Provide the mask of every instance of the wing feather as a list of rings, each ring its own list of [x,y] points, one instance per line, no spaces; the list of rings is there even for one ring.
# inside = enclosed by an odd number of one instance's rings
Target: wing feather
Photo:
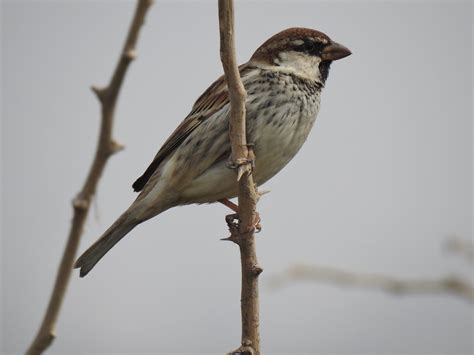
[[[165,142],[156,155],[151,163],[142,175],[133,183],[132,187],[136,192],[141,191],[160,165],[187,137],[204,121],[228,104],[229,100],[227,85],[223,76],[221,76],[197,99],[189,115],[186,117]],[[245,64],[239,67],[241,75],[247,67]]]

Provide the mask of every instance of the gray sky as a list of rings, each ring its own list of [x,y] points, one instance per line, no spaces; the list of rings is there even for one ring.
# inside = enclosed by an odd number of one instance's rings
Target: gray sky
[[[318,28],[353,51],[353,56],[333,64],[316,125],[304,148],[287,168],[264,186],[272,191],[258,204],[264,228],[258,236],[258,254],[264,270],[261,280],[262,347],[265,354],[464,354],[472,353],[473,307],[459,298],[438,295],[397,297],[377,292],[301,282],[278,291],[270,290],[268,279],[295,262],[333,266],[358,271],[380,272],[408,278],[437,277],[455,273],[469,277],[470,267],[465,261],[443,252],[441,246],[449,234],[472,239],[472,4],[468,2],[249,2],[236,2],[237,55],[244,63],[258,46],[271,35],[290,26]],[[94,153],[99,121],[99,106],[88,87],[107,83],[114,66],[133,11],[134,2],[3,1],[2,6],[2,279],[2,336],[0,349],[9,355],[22,353],[32,338],[44,312],[70,223],[72,197],[80,188]],[[58,325],[58,337],[49,354],[159,353],[164,354],[219,354],[237,347],[240,336],[240,276],[238,247],[218,240],[227,235],[223,216],[229,212],[221,205],[177,207],[135,229],[84,279],[73,277]],[[215,2],[157,2],[151,9],[138,46],[138,58],[129,69],[117,108],[115,137],[128,148],[109,161],[80,247],[83,252],[135,198],[130,185],[142,173],[162,143],[189,111],[194,100],[222,71],[219,59],[217,11]]]

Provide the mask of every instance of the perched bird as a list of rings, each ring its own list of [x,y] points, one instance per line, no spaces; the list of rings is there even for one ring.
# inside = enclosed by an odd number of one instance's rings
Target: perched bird
[[[297,153],[305,141],[315,121],[320,105],[320,95],[327,79],[331,63],[352,54],[349,49],[333,41],[322,32],[304,28],[290,28],[271,37],[258,48],[248,62],[239,67],[241,79],[247,92],[246,105],[247,132],[248,142],[252,142],[256,158],[253,174],[257,185],[261,185],[281,170]],[[75,263],[75,268],[80,268],[80,276],[84,277],[112,247],[136,226],[168,209],[179,205],[221,202],[230,207],[237,207],[227,200],[238,194],[235,172],[227,167],[227,163],[231,150],[228,133],[229,117],[229,96],[225,80],[222,75],[198,98],[189,114],[166,141],[144,173],[133,184],[134,191],[141,192],[133,203]]]

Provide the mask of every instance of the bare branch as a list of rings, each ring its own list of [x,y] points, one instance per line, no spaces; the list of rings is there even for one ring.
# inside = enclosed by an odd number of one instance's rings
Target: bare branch
[[[329,267],[297,265],[289,268],[280,275],[276,276],[271,280],[274,287],[280,287],[296,281],[307,281],[322,282],[346,286],[350,286],[362,288],[379,289],[383,291],[399,295],[406,294],[452,294],[463,298],[474,303],[474,286],[456,276],[449,276],[439,279],[419,279],[405,280],[385,275],[368,273],[358,273]]]
[[[35,338],[26,353],[28,355],[42,354],[51,344],[55,337],[55,327],[70,278],[84,224],[86,220],[91,202],[95,194],[98,183],[109,157],[124,148],[112,138],[112,132],[116,102],[126,71],[130,63],[136,56],[135,48],[140,30],[144,21],[145,15],[154,0],[139,0],[135,12],[121,56],[108,86],[103,88],[93,86],[92,89],[97,96],[102,106],[102,117],[98,143],[96,153],[85,182],[81,190],[74,199],[72,203],[74,212],[71,226],[66,246],[60,263],[51,297],[41,325]]]
[[[466,258],[469,262],[474,262],[474,244],[472,240],[468,240],[462,239],[454,236],[449,238],[446,244],[446,249],[461,256]]]
[[[234,6],[232,0],[219,0],[220,54],[229,91],[230,105],[230,118],[229,131],[232,149],[231,162],[232,167],[236,169],[239,189],[239,205],[238,222],[228,221],[231,235],[228,239],[239,245],[241,257],[242,278],[241,301],[242,331],[241,346],[230,354],[260,354],[259,315],[258,286],[258,275],[263,271],[258,265],[254,235],[255,231],[255,221],[257,220],[256,205],[258,197],[252,177],[252,167],[254,159],[253,152],[246,139],[245,106],[246,93],[240,77],[235,55],[234,24]]]

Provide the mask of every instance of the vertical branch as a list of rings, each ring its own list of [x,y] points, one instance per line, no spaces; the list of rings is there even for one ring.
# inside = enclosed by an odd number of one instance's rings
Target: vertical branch
[[[252,173],[253,153],[246,139],[245,106],[246,93],[240,77],[236,61],[234,38],[234,29],[233,0],[219,0],[220,53],[229,92],[230,104],[230,122],[229,129],[232,151],[231,159],[232,165],[237,171],[237,178],[239,186],[239,193],[238,200],[239,204],[238,223],[234,223],[234,217],[227,218],[232,237],[227,238],[239,245],[241,257],[242,280],[241,299],[242,335],[241,346],[230,354],[260,354],[259,317],[258,284],[258,277],[262,270],[258,265],[254,235],[255,229],[255,222],[257,218],[256,205],[258,197],[253,180]]]
[[[130,63],[136,56],[135,50],[138,36],[146,14],[153,0],[139,0],[135,12],[121,55],[111,79],[109,85],[103,88],[92,87],[100,102],[102,115],[100,131],[95,156],[84,184],[81,190],[73,200],[73,218],[67,242],[58,270],[54,286],[44,318],[36,336],[26,353],[28,355],[42,354],[51,344],[55,337],[54,331],[64,297],[66,292],[80,240],[91,202],[95,194],[98,183],[109,157],[124,148],[112,138],[115,106],[125,74]]]

